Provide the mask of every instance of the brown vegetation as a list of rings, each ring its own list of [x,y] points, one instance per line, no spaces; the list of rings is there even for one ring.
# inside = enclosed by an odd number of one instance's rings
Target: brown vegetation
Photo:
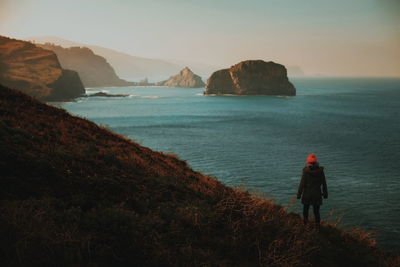
[[[174,156],[150,150],[79,117],[72,116],[65,111],[42,103],[17,91],[0,87],[0,265],[5,266],[129,266],[382,266],[399,264],[399,259],[380,252],[363,232],[348,233],[330,225],[323,224],[320,232],[304,227],[299,215],[287,213],[284,208],[242,190],[226,187],[215,179],[194,171],[183,161]]]

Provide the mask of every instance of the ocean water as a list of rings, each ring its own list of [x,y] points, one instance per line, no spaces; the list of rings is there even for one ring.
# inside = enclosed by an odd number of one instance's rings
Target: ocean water
[[[75,102],[56,103],[70,112],[94,121],[157,151],[172,152],[188,162],[194,169],[215,177],[227,185],[244,187],[250,191],[261,193],[296,212],[301,213],[300,200],[293,203],[306,157],[311,153],[315,153],[321,165],[325,166],[329,195],[321,208],[323,219],[334,221],[340,218],[342,227],[359,227],[375,231],[379,246],[387,250],[400,250],[400,79],[311,79],[291,79],[297,90],[297,97],[247,96],[202,96],[203,89],[152,87],[98,88],[87,89],[88,93],[102,92],[130,94],[128,98],[82,98]]]

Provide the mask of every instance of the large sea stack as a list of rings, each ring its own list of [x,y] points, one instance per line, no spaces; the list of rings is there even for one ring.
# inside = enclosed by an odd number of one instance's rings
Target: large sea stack
[[[60,46],[48,43],[44,44],[39,44],[37,45],[45,49],[52,50],[57,56],[62,67],[76,71],[77,71],[85,87],[95,87],[118,86],[127,86],[134,85],[134,83],[123,80],[118,77],[113,68],[107,61],[105,58],[96,54],[90,49],[86,47],[76,47],[64,48]]]
[[[10,87],[16,88],[36,98],[43,100],[68,100],[84,94],[85,90],[79,76],[75,71],[63,69],[62,68],[55,53],[36,46],[32,43],[0,36],[0,84]]]
[[[157,83],[157,85],[173,87],[177,87],[196,88],[200,88],[205,86],[205,84],[202,80],[201,77],[195,74],[187,67],[185,67],[185,68],[181,70],[179,74],[176,75],[169,78],[168,80]]]
[[[246,95],[284,95],[291,96],[296,95],[296,89],[288,79],[285,66],[272,62],[266,62],[262,60],[248,60],[237,64],[228,69],[223,69],[213,73],[208,80],[204,94],[223,94]]]

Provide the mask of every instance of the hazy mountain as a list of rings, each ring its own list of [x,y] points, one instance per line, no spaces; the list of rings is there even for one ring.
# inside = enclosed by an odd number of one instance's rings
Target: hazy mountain
[[[303,71],[299,66],[287,66],[286,69],[287,67],[287,72],[289,77],[293,77],[304,76],[306,75]]]
[[[205,80],[215,71],[222,68],[223,66],[210,65],[205,63],[193,62],[189,60],[165,59],[155,59],[135,56],[104,47],[71,41],[55,36],[34,36],[26,39],[28,40],[40,43],[44,43],[48,42],[65,47],[80,46],[84,46],[90,48],[94,53],[104,57],[113,67],[119,77],[130,80],[137,80],[145,78],[148,78],[152,81],[157,81],[166,79],[186,66],[188,66]],[[300,76],[304,76],[305,74],[299,66],[288,66],[288,77]]]
[[[111,49],[99,46],[75,42],[52,36],[42,36],[38,37],[31,37],[26,39],[32,41],[39,43],[51,43],[65,47],[80,46],[84,46],[90,48],[95,53],[105,58],[112,66],[115,70],[118,76],[126,79],[135,80],[147,77],[151,79],[157,79],[160,77],[168,77],[172,74],[178,72],[183,66],[174,63],[159,59],[154,59],[135,56],[131,55]]]
[[[92,49],[95,53],[100,55],[106,58],[115,69],[118,74],[122,77],[129,79],[135,79],[147,77],[153,79],[157,77],[168,75],[176,72],[180,70],[180,66],[174,64],[163,60],[146,58],[134,56],[107,48],[102,47],[93,45],[87,46]]]
[[[74,46],[73,47],[65,48],[61,46],[48,43],[43,44],[36,44],[36,45],[45,49],[53,51],[57,56],[60,63],[63,68],[77,71],[85,87],[96,87],[119,86],[126,86],[133,85],[133,82],[128,82],[119,78],[112,67],[105,58],[94,53],[90,48]]]

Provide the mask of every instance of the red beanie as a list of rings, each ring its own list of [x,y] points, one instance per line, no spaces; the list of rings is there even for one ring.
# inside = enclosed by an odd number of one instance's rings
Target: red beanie
[[[313,163],[317,162],[316,155],[313,153],[309,155],[307,159],[307,163]]]

